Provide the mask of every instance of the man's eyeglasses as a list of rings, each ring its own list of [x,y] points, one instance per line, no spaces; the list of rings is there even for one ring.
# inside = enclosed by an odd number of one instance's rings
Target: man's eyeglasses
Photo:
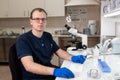
[[[44,22],[48,19],[44,18],[32,18],[32,20],[34,20],[38,22],[41,20]]]

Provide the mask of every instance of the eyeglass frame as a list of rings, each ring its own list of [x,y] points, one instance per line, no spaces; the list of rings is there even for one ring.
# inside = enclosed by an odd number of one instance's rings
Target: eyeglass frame
[[[33,18],[30,20],[34,20],[38,22],[41,20],[41,21],[46,22],[47,18]]]

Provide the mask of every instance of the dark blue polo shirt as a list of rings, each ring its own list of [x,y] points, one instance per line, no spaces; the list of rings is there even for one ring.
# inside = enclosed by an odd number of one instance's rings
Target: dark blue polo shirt
[[[35,62],[39,64],[41,64],[47,66],[52,66],[50,62],[54,53],[59,49],[58,45],[56,44],[52,37],[50,33],[46,32],[43,32],[43,36],[42,34],[41,38],[39,38],[33,35],[31,31],[28,32],[24,34],[19,37],[16,44],[17,52],[19,60],[23,57],[26,56],[32,56],[34,61]],[[45,80],[46,76],[47,77],[49,76],[38,75],[27,72],[24,68],[22,64],[21,66],[23,73],[23,77],[27,80]]]

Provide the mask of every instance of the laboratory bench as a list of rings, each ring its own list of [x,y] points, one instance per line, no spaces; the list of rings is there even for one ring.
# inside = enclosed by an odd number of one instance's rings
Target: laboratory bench
[[[67,41],[72,40],[72,36],[70,35],[59,35],[53,34],[53,36],[52,34],[53,38],[60,47],[61,48],[65,50],[66,50],[68,46],[74,47],[76,45],[74,44],[73,44]],[[100,35],[88,35],[88,42],[87,40],[88,44],[88,47],[93,47],[97,44],[100,43]],[[77,40],[81,41],[81,37],[77,37]]]
[[[57,77],[55,80],[120,80],[120,67],[119,69],[120,63],[120,55],[115,55],[111,53],[107,54],[106,52],[103,56],[103,54],[100,55],[98,52],[98,50],[91,48],[86,49],[88,50],[83,50],[79,49],[81,50],[72,51],[72,49],[75,47],[69,47],[67,50],[67,52],[73,55],[84,55],[92,54],[91,56],[89,55],[89,57],[87,57],[85,62],[83,63],[85,64],[74,63],[70,61],[66,60],[64,60],[61,66],[62,67],[66,67],[72,71],[74,73],[75,77],[76,78],[69,78],[71,79]],[[108,67],[109,67],[108,71],[104,71],[105,68],[104,67],[103,65],[103,67],[104,69],[102,69],[98,60],[99,59],[100,59],[106,63],[107,63]],[[92,51],[93,49],[93,53]],[[98,54],[95,54],[96,53]]]
[[[19,36],[0,36],[0,64],[8,63],[8,55],[10,46],[15,43],[18,37]]]

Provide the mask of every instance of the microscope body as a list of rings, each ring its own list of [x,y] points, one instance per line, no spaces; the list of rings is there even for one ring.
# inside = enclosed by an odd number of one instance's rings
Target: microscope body
[[[65,25],[66,29],[67,27],[68,32],[72,34],[73,38],[74,39],[68,42],[73,42],[71,43],[76,44],[76,49],[74,50],[81,49],[87,49],[87,35],[79,33],[78,33],[77,29],[69,27],[68,25]],[[81,43],[79,40],[78,41],[76,37],[81,37],[82,41]]]

